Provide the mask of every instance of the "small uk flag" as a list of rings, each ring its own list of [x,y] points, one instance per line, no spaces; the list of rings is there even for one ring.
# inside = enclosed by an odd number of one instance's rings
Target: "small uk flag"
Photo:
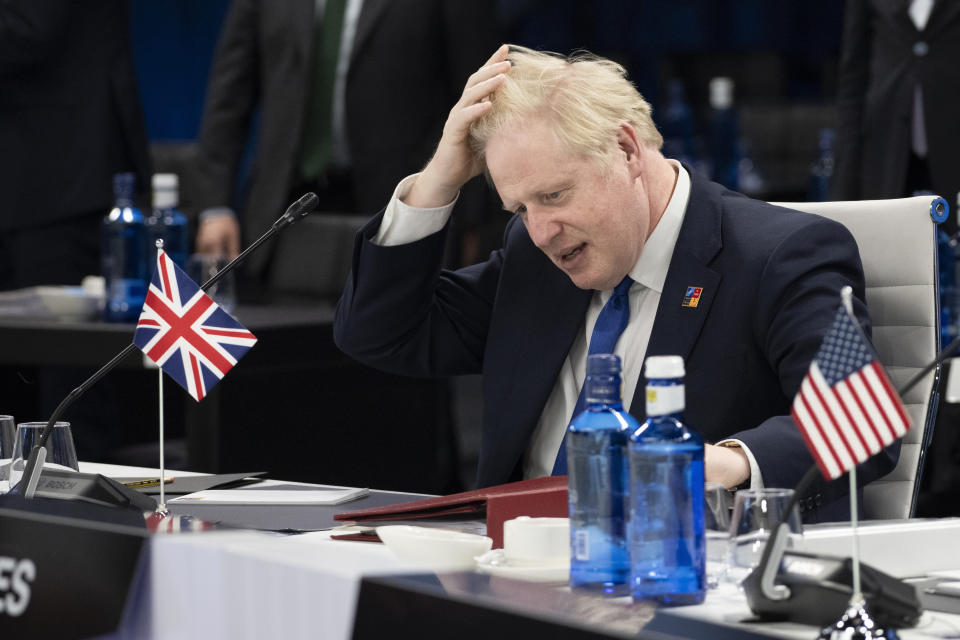
[[[215,303],[163,251],[158,250],[157,264],[134,336],[134,343],[155,363],[199,402],[256,342],[256,337]]]

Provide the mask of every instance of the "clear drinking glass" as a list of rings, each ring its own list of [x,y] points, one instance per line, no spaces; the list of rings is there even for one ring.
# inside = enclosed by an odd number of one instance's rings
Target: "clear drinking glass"
[[[705,518],[706,556],[706,580],[708,588],[715,588],[721,582],[725,580],[728,567],[731,511],[733,504],[733,494],[720,483],[706,482],[704,492],[706,504],[704,514]]]
[[[78,471],[79,465],[69,422],[56,422],[45,447],[47,454],[44,467],[66,468]],[[9,477],[11,487],[15,486],[20,480],[27,460],[34,445],[39,441],[45,422],[27,422],[18,424],[15,439]]]
[[[730,560],[728,577],[738,584],[759,564],[766,542],[773,530],[783,518],[789,503],[794,493],[793,489],[771,488],[741,490],[736,494],[730,528]],[[802,533],[802,526],[798,507],[795,503],[786,521],[792,533]]]
[[[187,267],[187,275],[200,287],[229,263],[228,259],[225,255],[211,254],[194,254],[189,257]],[[227,274],[212,287],[207,293],[216,303],[228,313],[233,313],[236,307],[236,287],[233,272]]]
[[[14,417],[7,415],[0,415],[0,481],[4,481],[8,479],[9,475],[9,464],[13,454],[15,435],[16,431]]]

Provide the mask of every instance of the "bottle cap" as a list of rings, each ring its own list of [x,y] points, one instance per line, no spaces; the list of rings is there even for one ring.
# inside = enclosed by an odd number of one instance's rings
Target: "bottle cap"
[[[113,189],[115,202],[120,206],[132,206],[133,199],[135,193],[136,177],[134,173],[125,173],[114,174],[113,179]]]
[[[154,206],[158,208],[168,208],[178,206],[178,175],[171,173],[157,173],[152,176],[153,200]]]
[[[619,356],[612,354],[597,354],[588,356],[587,363],[587,375],[620,374],[621,370],[621,361]]]
[[[684,362],[682,356],[649,356],[645,362],[645,375],[647,379],[666,378],[680,378],[685,376]]]
[[[712,78],[709,83],[709,102],[711,107],[717,109],[725,109],[731,107],[733,103],[733,96],[734,84],[730,77],[721,77]]]
[[[152,175],[152,187],[155,189],[178,189],[178,175],[173,173],[158,173]]]

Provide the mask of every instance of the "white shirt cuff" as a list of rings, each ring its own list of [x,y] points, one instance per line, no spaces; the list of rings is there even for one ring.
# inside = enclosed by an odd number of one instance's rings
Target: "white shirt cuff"
[[[410,243],[424,238],[441,230],[448,221],[456,201],[440,207],[423,209],[409,206],[402,201],[420,174],[413,174],[403,179],[398,185],[386,208],[378,231],[372,240],[373,244],[381,246],[393,246]]]
[[[716,443],[719,445],[723,443],[730,442],[738,444],[747,457],[750,469],[750,489],[757,489],[764,488],[762,476],[757,462],[754,456],[748,447],[741,441],[737,439],[725,439]]]

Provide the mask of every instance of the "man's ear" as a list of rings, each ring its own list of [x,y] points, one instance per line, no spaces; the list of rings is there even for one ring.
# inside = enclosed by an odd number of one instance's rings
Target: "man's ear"
[[[630,171],[631,175],[635,177],[640,174],[644,158],[643,153],[644,149],[634,128],[628,123],[623,123],[618,130],[617,135],[617,141],[618,147]]]

